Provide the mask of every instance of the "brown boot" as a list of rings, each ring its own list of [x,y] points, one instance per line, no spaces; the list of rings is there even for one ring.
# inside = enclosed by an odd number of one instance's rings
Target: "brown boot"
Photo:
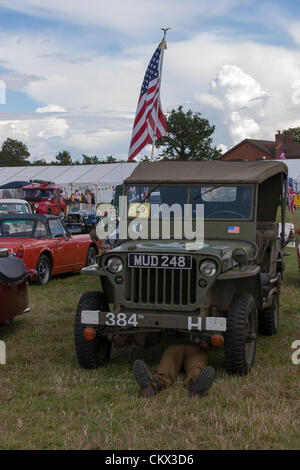
[[[134,378],[140,387],[142,395],[147,398],[153,397],[162,389],[162,385],[159,379],[152,376],[148,369],[146,365],[142,360],[139,359],[134,362],[133,369]]]
[[[199,376],[192,380],[189,387],[189,397],[192,397],[191,398],[204,396],[208,391],[212,385],[215,378],[215,371],[212,367],[208,366],[203,369],[199,375]]]

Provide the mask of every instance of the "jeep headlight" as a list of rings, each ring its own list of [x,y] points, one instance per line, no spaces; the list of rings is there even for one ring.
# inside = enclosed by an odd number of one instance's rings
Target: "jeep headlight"
[[[119,257],[113,256],[109,258],[108,259],[107,264],[107,268],[111,273],[116,274],[120,273],[123,269],[123,264],[122,260]]]
[[[217,265],[214,261],[210,260],[206,260],[200,263],[200,271],[203,276],[208,277],[214,277],[217,271]]]

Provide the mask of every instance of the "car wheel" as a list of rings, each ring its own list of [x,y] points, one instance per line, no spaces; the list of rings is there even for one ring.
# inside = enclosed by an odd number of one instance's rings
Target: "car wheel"
[[[82,310],[100,310],[108,312],[110,310],[103,294],[97,291],[91,291],[82,295],[79,302],[76,313],[75,320],[74,336],[77,359],[80,366],[86,369],[93,369],[104,366],[109,362],[112,344],[106,337],[101,335],[99,330],[94,340],[87,341],[83,335],[84,327],[81,322],[81,314]]]
[[[36,283],[39,285],[44,285],[48,283],[50,279],[51,275],[51,262],[47,256],[42,254],[38,260],[36,268],[37,274],[37,278]]]
[[[96,264],[97,250],[93,247],[89,247],[86,258],[86,266],[90,266],[94,264]]]
[[[256,344],[257,323],[256,308],[255,302],[253,296],[248,294],[235,294],[231,303],[227,318],[227,329],[225,341],[225,356],[228,372],[237,375],[245,375],[249,373],[254,363]]]
[[[259,333],[266,336],[270,336],[274,335],[278,332],[279,326],[279,295],[275,294],[272,300],[272,304],[264,309],[259,313],[258,320],[258,327]]]

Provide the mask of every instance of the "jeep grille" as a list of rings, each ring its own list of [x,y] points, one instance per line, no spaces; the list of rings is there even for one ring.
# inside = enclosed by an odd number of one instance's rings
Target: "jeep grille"
[[[192,265],[192,269],[188,270],[153,268],[127,268],[126,277],[126,301],[138,304],[149,304],[152,306],[166,304],[164,305],[175,306],[195,304],[196,300],[197,267],[194,259]]]

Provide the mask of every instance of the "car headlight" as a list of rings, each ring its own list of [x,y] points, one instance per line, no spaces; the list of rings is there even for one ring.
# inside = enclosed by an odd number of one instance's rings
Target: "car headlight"
[[[208,277],[214,277],[217,271],[217,265],[214,261],[210,260],[204,260],[200,265],[200,271],[203,276]]]
[[[121,272],[123,268],[123,264],[122,260],[118,257],[112,256],[114,257],[110,257],[107,262],[107,268],[111,273],[116,274],[120,273]]]

